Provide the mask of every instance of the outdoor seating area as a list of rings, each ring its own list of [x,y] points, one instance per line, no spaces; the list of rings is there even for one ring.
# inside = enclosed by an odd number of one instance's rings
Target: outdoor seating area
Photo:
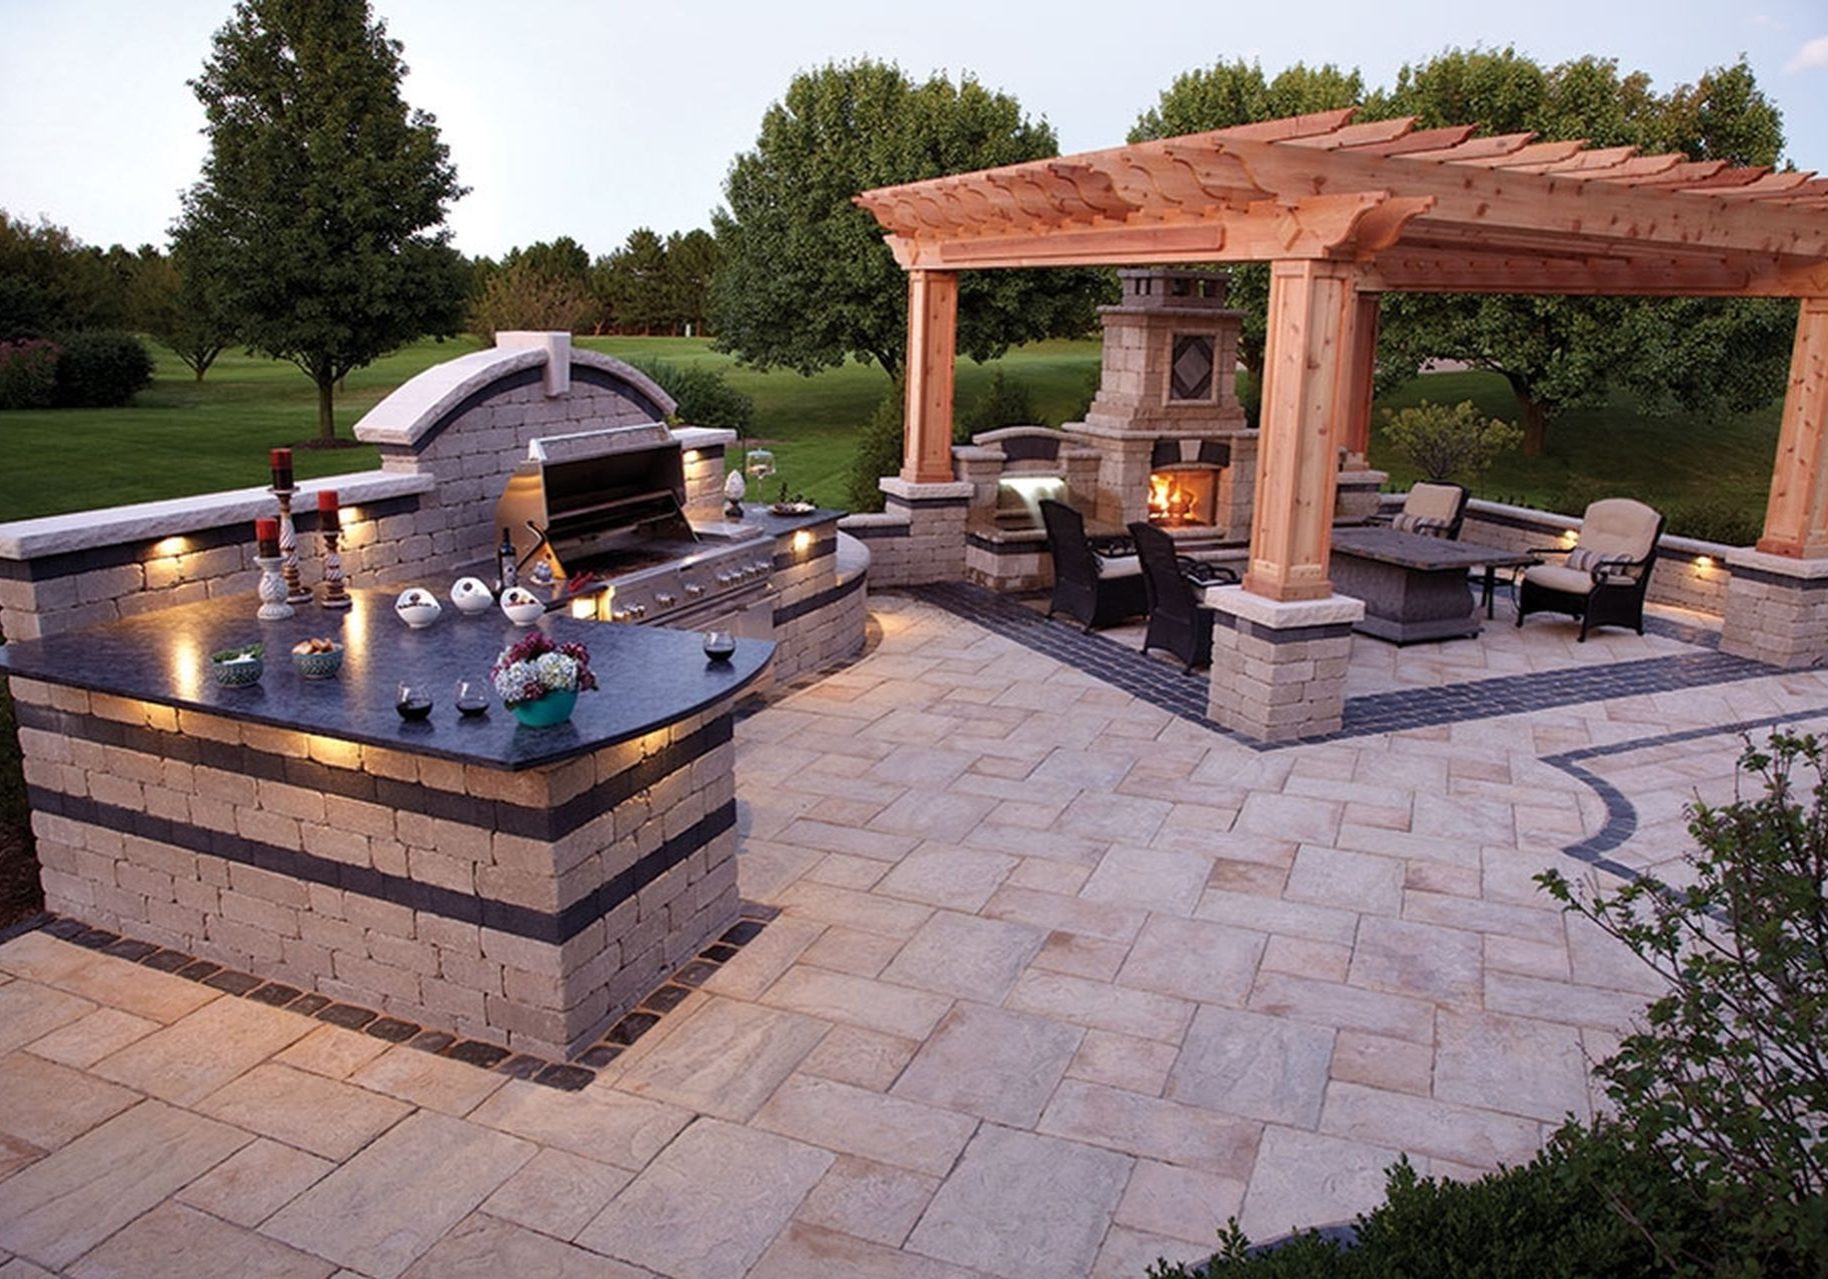
[[[237,1257],[244,1274],[420,1276],[523,1273],[701,1276],[1139,1276],[1156,1257],[1203,1258],[1227,1215],[1257,1238],[1345,1220],[1381,1197],[1384,1168],[1404,1151],[1421,1171],[1460,1178],[1528,1158],[1563,1115],[1595,1107],[1587,1060],[1605,1054],[1653,988],[1615,945],[1562,914],[1530,881],[1535,872],[1668,868],[1681,851],[1680,805],[1731,796],[1740,731],[1828,724],[1828,676],[1741,663],[1679,681],[1712,653],[1659,614],[1645,636],[1609,629],[1580,645],[1568,620],[1409,649],[1355,639],[1348,703],[1505,687],[1429,724],[1268,751],[1196,723],[915,595],[872,599],[878,642],[855,664],[776,697],[736,725],[741,895],[776,916],[677,993],[581,1092],[565,1092],[179,977],[39,931],[0,943],[0,1236],[18,1272],[168,1274],[151,1258]],[[1040,623],[1081,643],[1110,643],[1140,663],[1133,635]],[[1620,678],[1567,701],[1562,680]]]

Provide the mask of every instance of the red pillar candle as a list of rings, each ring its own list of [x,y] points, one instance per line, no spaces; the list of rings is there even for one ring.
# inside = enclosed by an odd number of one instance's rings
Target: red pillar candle
[[[338,503],[338,496],[335,490],[320,490],[317,494],[317,506],[320,516],[320,522],[334,522],[339,508]]]
[[[270,450],[271,487],[277,490],[288,490],[294,487],[292,452],[289,448],[275,448]]]
[[[255,524],[258,555],[264,558],[276,558],[280,555],[279,540],[279,527],[278,520],[273,518],[259,518]]]

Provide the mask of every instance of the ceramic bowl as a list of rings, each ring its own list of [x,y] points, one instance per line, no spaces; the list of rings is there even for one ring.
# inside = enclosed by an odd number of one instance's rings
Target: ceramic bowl
[[[211,659],[210,666],[213,675],[219,685],[231,688],[249,686],[259,682],[264,670],[264,659],[257,654],[226,660]]]
[[[395,612],[410,628],[422,629],[434,623],[441,614],[441,607],[431,592],[421,588],[414,587],[402,592],[395,602]]]
[[[501,610],[514,625],[528,628],[538,622],[545,612],[545,605],[531,592],[519,587],[512,587],[502,593],[500,604]]]
[[[489,610],[495,602],[492,592],[481,580],[473,577],[465,577],[456,581],[450,591],[450,601],[465,616],[479,615]]]
[[[301,677],[311,680],[329,679],[335,675],[343,664],[344,650],[342,644],[337,644],[327,651],[301,653],[296,651],[292,655],[295,667]]]

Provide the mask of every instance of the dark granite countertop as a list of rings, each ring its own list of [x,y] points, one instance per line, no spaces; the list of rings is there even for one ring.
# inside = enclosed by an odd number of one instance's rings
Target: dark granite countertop
[[[749,501],[743,504],[744,514],[742,525],[760,530],[764,534],[775,537],[821,524],[834,522],[848,513],[845,509],[817,508],[811,511],[797,514],[776,515],[771,512],[769,504]],[[720,523],[711,527],[724,527]],[[699,521],[701,526],[709,522]]]
[[[410,630],[393,614],[394,591],[353,590],[354,608],[340,613],[305,604],[287,621],[259,622],[255,597],[246,595],[169,608],[85,630],[0,646],[0,671],[52,683],[507,770],[551,764],[667,726],[742,691],[760,675],[775,651],[772,641],[740,640],[730,662],[708,662],[698,633],[576,620],[549,613],[538,626],[555,639],[586,643],[602,688],[580,695],[570,723],[546,729],[523,728],[492,694],[488,714],[465,721],[456,711],[453,688],[460,677],[484,681],[500,650],[529,632],[512,626],[494,607],[479,617],[464,617],[442,597],[449,583],[427,582],[444,604],[443,614],[426,630]],[[247,688],[221,688],[208,668],[210,653],[259,641],[267,646],[262,682]],[[344,664],[335,678],[310,682],[296,673],[291,645],[314,635],[335,638],[346,647]],[[409,725],[395,712],[396,689],[403,679],[427,687],[435,702],[429,721]]]

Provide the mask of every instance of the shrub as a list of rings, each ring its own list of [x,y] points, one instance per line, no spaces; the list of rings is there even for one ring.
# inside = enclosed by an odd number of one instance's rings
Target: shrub
[[[705,368],[677,365],[664,361],[650,360],[633,363],[663,388],[676,402],[675,416],[684,424],[731,429],[746,433],[753,425],[754,405],[750,396],[729,386],[718,373]]]
[[[61,350],[56,343],[41,339],[25,339],[20,341],[0,342],[0,410],[50,407],[54,400],[58,359]]]
[[[955,443],[968,443],[972,435],[1006,426],[1035,424],[1039,421],[1030,390],[1026,383],[1006,376],[1001,368],[996,368],[983,392],[973,399],[965,411],[955,417],[953,437]]]
[[[1668,531],[1672,534],[1716,542],[1735,547],[1752,545],[1763,533],[1763,511],[1716,497],[1694,502],[1673,505],[1668,511]]]
[[[851,510],[861,512],[880,512],[884,506],[884,495],[877,484],[880,478],[898,473],[903,458],[903,423],[904,409],[901,385],[896,383],[883,398],[869,420],[860,431],[848,483],[847,502]]]
[[[1207,1275],[1281,1279],[1410,1279],[1478,1276],[1482,1279],[1573,1279],[1576,1275],[1636,1279],[1664,1273],[1654,1250],[1607,1203],[1597,1185],[1644,1175],[1626,1166],[1631,1156],[1602,1133],[1572,1126],[1529,1163],[1466,1183],[1419,1176],[1405,1159],[1388,1170],[1385,1201],[1356,1220],[1355,1238],[1341,1239],[1309,1230],[1267,1250],[1254,1250],[1233,1220],[1220,1234],[1220,1248],[1208,1264]],[[1152,1279],[1194,1279],[1191,1268],[1160,1262],[1148,1272]]]
[[[1740,767],[1763,780],[1763,796],[1722,805],[1691,804],[1689,829],[1700,849],[1686,857],[1683,889],[1646,876],[1607,896],[1593,888],[1580,893],[1553,870],[1537,877],[1550,894],[1624,944],[1670,985],[1670,993],[1652,1002],[1643,1024],[1598,1071],[1618,1112],[1620,1135],[1632,1150],[1665,1163],[1673,1179],[1696,1190],[1681,1212],[1665,1212],[1621,1194],[1620,1203],[1683,1274],[1828,1274],[1828,982],[1828,751],[1815,736],[1778,732],[1763,750],[1748,745]]]
[[[1470,483],[1482,474],[1500,452],[1516,447],[1523,440],[1523,430],[1502,420],[1483,418],[1471,400],[1450,407],[1425,400],[1399,411],[1384,410],[1386,443],[1430,481],[1464,480]]]
[[[128,404],[134,394],[151,383],[155,362],[141,341],[130,334],[86,330],[65,338],[56,368],[55,402],[62,407],[113,407]]]

